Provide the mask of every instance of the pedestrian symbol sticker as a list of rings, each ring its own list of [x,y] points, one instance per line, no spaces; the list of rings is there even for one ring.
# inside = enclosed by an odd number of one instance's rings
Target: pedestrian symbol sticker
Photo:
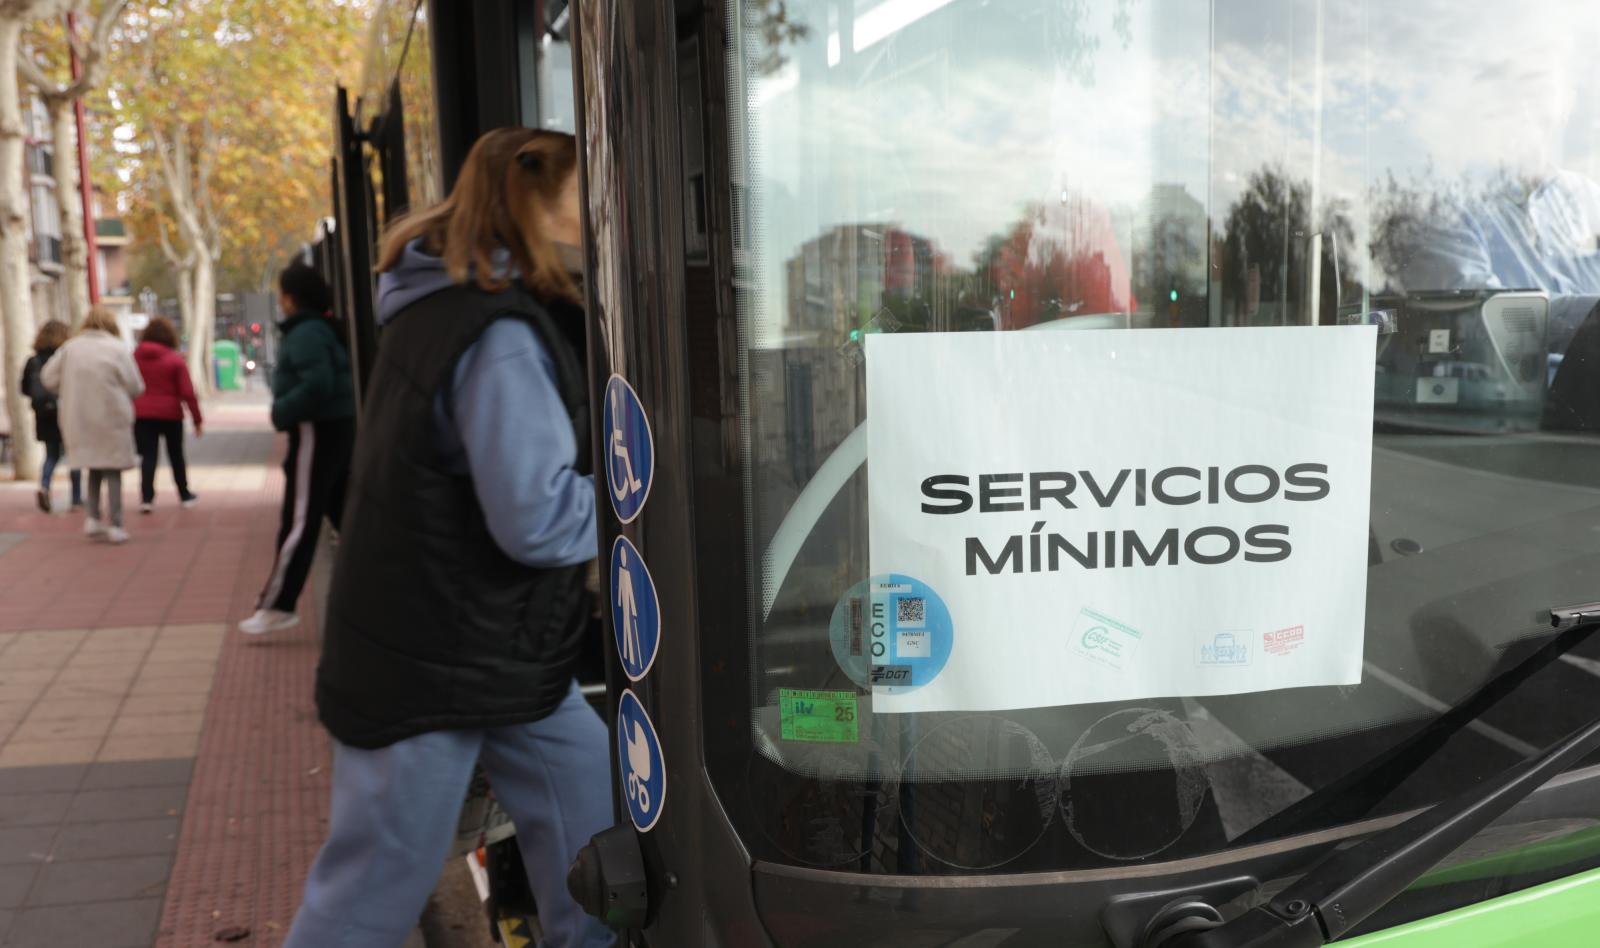
[[[666,776],[658,737],[645,709],[631,689],[625,689],[618,706],[617,727],[618,754],[630,816],[638,831],[647,832],[654,827],[663,809],[666,792]]]
[[[638,551],[626,537],[619,535],[613,545],[610,567],[611,613],[617,652],[624,670],[630,680],[639,681],[650,671],[657,653],[660,637],[660,614],[653,580]]]
[[[637,517],[650,492],[653,472],[653,436],[641,403],[635,391],[620,375],[613,374],[607,383],[603,413],[603,424],[608,485],[612,506],[622,523],[630,523]]]

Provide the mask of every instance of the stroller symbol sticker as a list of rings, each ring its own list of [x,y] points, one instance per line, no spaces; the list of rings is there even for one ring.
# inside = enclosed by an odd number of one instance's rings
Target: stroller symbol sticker
[[[632,522],[639,514],[650,492],[653,473],[653,437],[649,423],[637,394],[628,382],[614,373],[607,382],[603,411],[604,452],[609,493],[612,505],[622,523]]]
[[[617,725],[618,754],[630,816],[638,831],[646,832],[654,828],[664,806],[666,791],[666,776],[659,741],[653,726],[641,703],[631,689],[625,689],[618,706]]]
[[[660,638],[660,615],[653,581],[641,555],[626,537],[618,536],[613,545],[610,566],[611,612],[618,657],[629,680],[639,681],[648,673],[657,655]]]

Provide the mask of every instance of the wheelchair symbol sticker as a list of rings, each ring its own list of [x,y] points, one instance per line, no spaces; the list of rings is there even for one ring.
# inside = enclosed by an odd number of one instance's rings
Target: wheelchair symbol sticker
[[[631,681],[639,681],[648,673],[657,655],[660,638],[660,615],[653,581],[640,553],[627,538],[619,535],[613,545],[610,565],[611,613],[617,650],[623,669]]]
[[[650,492],[653,472],[653,438],[650,426],[637,394],[629,383],[619,375],[613,374],[607,383],[603,411],[604,450],[607,472],[608,490],[613,508],[622,523],[630,523],[638,516]]]
[[[648,832],[654,827],[663,809],[666,792],[666,776],[658,737],[645,709],[631,689],[625,689],[618,706],[617,725],[618,754],[629,814],[639,832]]]

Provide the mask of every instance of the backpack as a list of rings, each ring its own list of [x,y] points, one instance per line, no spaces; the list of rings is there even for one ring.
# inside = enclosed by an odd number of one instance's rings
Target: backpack
[[[58,402],[57,396],[46,388],[42,382],[41,371],[46,358],[36,353],[26,364],[21,382],[21,393],[30,399],[36,415],[53,417],[57,414]]]

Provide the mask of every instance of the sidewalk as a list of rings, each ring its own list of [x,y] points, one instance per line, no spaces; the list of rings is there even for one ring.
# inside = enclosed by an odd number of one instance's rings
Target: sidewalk
[[[130,543],[119,547],[90,543],[81,534],[81,515],[46,515],[35,509],[32,486],[0,482],[0,946],[186,947],[219,944],[279,945],[299,899],[305,871],[325,835],[330,746],[314,715],[312,681],[318,648],[313,588],[302,603],[303,624],[262,642],[246,641],[231,625],[250,612],[272,559],[282,478],[263,399],[230,395],[210,406],[205,438],[188,442],[197,509],[180,510],[165,465],[158,476],[156,513],[137,513],[137,471],[123,477]],[[57,501],[64,506],[65,482],[58,475]]]

